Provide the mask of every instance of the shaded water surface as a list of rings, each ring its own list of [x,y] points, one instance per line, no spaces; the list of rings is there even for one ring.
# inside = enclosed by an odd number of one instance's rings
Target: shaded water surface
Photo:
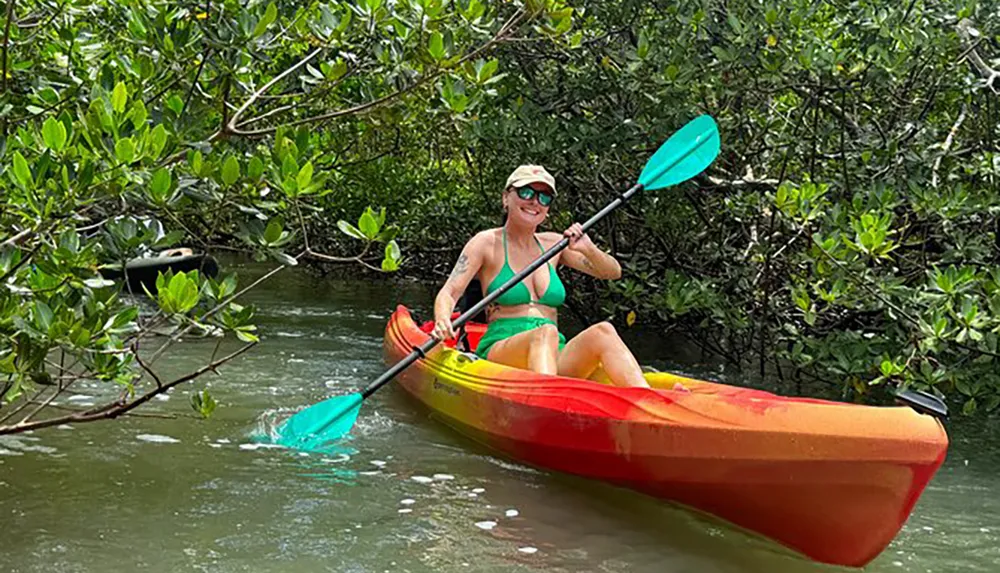
[[[187,387],[144,411],[181,414],[175,419],[135,417],[115,422],[57,428],[0,440],[0,572],[184,571],[253,572],[510,571],[818,572],[843,570],[808,562],[777,547],[713,521],[633,492],[525,467],[493,455],[440,426],[393,388],[378,393],[364,405],[349,451],[338,455],[303,455],[257,445],[248,436],[272,416],[363,385],[382,372],[380,337],[393,305],[404,302],[426,317],[434,294],[424,288],[324,280],[289,271],[252,292],[264,344],[196,386],[207,386],[221,405],[210,421],[191,420]],[[1000,562],[1000,424],[956,421],[949,424],[952,446],[949,457],[899,536],[867,572],[998,571]],[[158,365],[164,376],[186,372],[211,356],[215,341],[187,341]],[[642,362],[702,376],[721,377],[703,366],[666,362],[663,342],[631,339]],[[83,387],[71,401],[85,405],[99,389]],[[244,283],[260,270],[242,268]]]

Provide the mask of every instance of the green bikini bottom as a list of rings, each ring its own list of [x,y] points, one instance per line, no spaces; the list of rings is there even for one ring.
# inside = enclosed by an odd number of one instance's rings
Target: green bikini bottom
[[[489,323],[486,331],[480,340],[475,351],[477,355],[483,358],[487,358],[491,347],[496,343],[520,333],[532,330],[547,324],[556,325],[555,321],[542,317],[507,317],[495,319]],[[559,352],[563,349],[566,343],[566,337],[559,332]]]

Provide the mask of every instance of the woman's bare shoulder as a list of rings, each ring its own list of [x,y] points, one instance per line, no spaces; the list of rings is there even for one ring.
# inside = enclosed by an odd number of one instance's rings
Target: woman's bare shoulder
[[[501,228],[493,228],[491,229],[487,229],[479,232],[470,239],[469,244],[484,247],[491,247],[500,236]]]
[[[466,248],[473,250],[485,256],[490,254],[499,240],[501,228],[494,228],[481,231],[474,235],[468,242]]]

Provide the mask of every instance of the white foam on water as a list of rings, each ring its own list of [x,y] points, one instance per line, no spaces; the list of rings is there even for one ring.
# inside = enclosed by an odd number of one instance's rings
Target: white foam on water
[[[372,460],[370,463],[375,466],[380,468],[385,466],[387,462],[380,460]]]
[[[445,474],[439,473],[433,475],[433,479],[437,480],[442,481],[454,480],[456,478],[454,476],[450,474]]]
[[[505,511],[505,516],[510,518],[513,517],[517,517],[519,514],[518,510],[514,509],[509,509]]]
[[[491,530],[497,526],[497,522],[493,521],[481,521],[476,523],[475,522],[475,526],[481,529],[486,530]]]
[[[0,447],[0,455],[13,456],[19,456],[23,455],[23,452],[21,452]]]
[[[412,475],[411,480],[424,484],[430,483],[434,480],[432,478],[425,476],[421,476],[417,475],[419,476],[413,476]]]
[[[297,332],[277,331],[273,333],[278,337],[297,338],[305,336],[305,333]]]
[[[370,476],[380,475],[382,473],[379,471],[362,471],[357,473],[359,473],[359,475]]]
[[[29,442],[37,442],[41,439],[37,437],[29,437],[22,434],[17,436],[0,436],[0,448],[8,455],[20,455],[24,452],[36,452],[46,454],[52,454],[58,451],[56,448],[40,445],[30,445]]]
[[[159,394],[155,396],[155,400],[156,399],[160,401],[166,401],[170,400],[170,396],[168,394],[162,393],[164,394]]]
[[[136,436],[137,441],[138,440],[151,443],[178,443],[181,441],[177,439],[169,436],[155,434],[140,434]]]
[[[223,438],[219,438],[221,439],[216,440],[216,443],[221,444],[227,444],[231,443],[229,439]]]
[[[519,546],[518,551],[525,554],[532,554],[537,553],[538,549],[534,547],[530,546],[526,546],[524,547],[520,547]]]
[[[416,502],[414,501],[416,500],[408,498],[400,501],[400,504],[405,505],[412,505]]]
[[[85,401],[92,400],[92,397],[88,395],[75,394],[66,399],[71,402],[81,401]]]
[[[285,447],[278,444],[258,443],[245,443],[239,445],[239,449],[244,450],[251,451],[259,449],[281,449]]]
[[[63,430],[73,430],[74,428],[69,424],[62,424],[55,427],[58,429]]]
[[[472,488],[472,493],[480,494],[485,492],[486,491],[485,488],[478,487],[473,489]]]
[[[360,416],[351,432],[355,436],[372,436],[385,433],[394,429],[398,423],[394,421],[391,417],[383,415],[376,411],[369,415]]]
[[[478,494],[476,493],[470,493],[467,495],[471,498],[475,498],[478,497]]]
[[[216,448],[221,448],[222,446],[221,444],[215,443],[211,443],[210,442],[209,447]]]
[[[404,514],[411,513],[413,510],[409,508],[402,508],[398,510],[399,515],[400,514]]]

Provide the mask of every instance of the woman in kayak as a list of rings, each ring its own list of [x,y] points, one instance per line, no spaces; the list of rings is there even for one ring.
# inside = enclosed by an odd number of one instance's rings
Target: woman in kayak
[[[588,378],[601,367],[615,385],[648,388],[639,364],[610,323],[604,322],[591,326],[567,342],[557,328],[557,310],[565,301],[566,291],[555,267],[562,265],[602,279],[620,279],[622,269],[615,258],[596,247],[577,222],[562,234],[551,232],[535,233],[545,219],[555,195],[555,180],[542,166],[522,165],[509,176],[502,198],[506,221],[503,227],[480,232],[466,244],[451,274],[435,298],[435,325],[432,335],[441,340],[455,338],[450,319],[456,303],[474,277],[487,286],[485,295],[496,290],[534,260],[564,237],[570,238],[569,246],[501,296],[487,309],[488,327],[476,349],[478,355],[491,361],[544,374],[555,374],[576,378]]]

